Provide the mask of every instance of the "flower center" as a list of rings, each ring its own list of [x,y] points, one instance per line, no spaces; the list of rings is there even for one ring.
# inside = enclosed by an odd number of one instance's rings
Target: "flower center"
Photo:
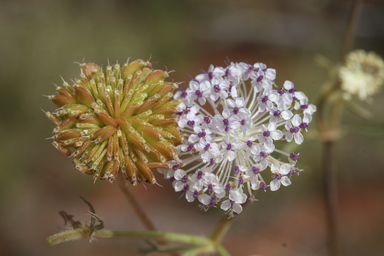
[[[183,183],[186,183],[188,180],[188,176],[186,175],[184,175],[181,179],[180,181]]]
[[[298,154],[291,153],[290,156],[290,158],[294,160],[298,160],[299,157]]]
[[[200,90],[198,90],[194,93],[200,98],[203,96]]]
[[[214,86],[214,90],[217,94],[220,90],[220,89],[218,85],[216,85]]]
[[[206,132],[200,132],[199,134],[198,132],[198,137],[201,138],[205,136],[206,134]]]
[[[192,145],[191,143],[187,148],[188,151],[192,151],[194,147],[193,143]]]
[[[268,131],[264,131],[263,134],[264,137],[269,137],[270,136],[270,132]]]
[[[290,132],[293,133],[297,133],[299,130],[299,128],[297,127],[292,127],[291,129],[290,127]]]
[[[264,96],[261,101],[264,103],[268,101],[268,96]]]
[[[267,154],[266,153],[262,151],[262,153],[261,151],[259,155],[262,157],[265,158],[267,157]]]
[[[281,114],[282,113],[278,110],[276,111],[272,114],[276,117],[280,116]]]
[[[268,186],[263,182],[262,183],[261,181],[260,186],[264,191],[266,190]]]
[[[308,125],[307,123],[301,123],[299,126],[300,128],[305,129],[309,126]]]

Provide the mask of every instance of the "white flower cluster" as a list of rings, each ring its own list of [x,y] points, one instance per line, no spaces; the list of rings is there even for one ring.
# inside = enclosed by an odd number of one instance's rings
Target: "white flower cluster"
[[[171,180],[175,190],[183,192],[188,202],[198,199],[205,210],[220,204],[221,208],[232,216],[241,212],[243,203],[247,200],[247,193],[252,201],[254,191],[258,189],[275,191],[279,189],[281,185],[287,186],[291,184],[291,176],[303,170],[296,169],[296,162],[300,155],[293,153],[288,153],[275,148],[275,141],[293,141],[300,145],[303,141],[302,131],[306,131],[316,107],[308,103],[308,99],[303,92],[296,91],[293,83],[286,80],[282,88],[274,90],[275,84],[276,71],[259,62],[253,65],[245,63],[231,63],[227,68],[210,66],[209,71],[199,75],[189,83],[187,90],[177,92],[174,97],[183,101],[179,106],[178,125],[185,138],[183,144],[178,147],[181,162],[174,162],[172,168],[160,170],[166,178]],[[272,176],[267,182],[261,174],[265,176]],[[250,84],[245,83],[250,80]]]
[[[343,90],[352,95],[356,95],[362,100],[367,100],[371,96],[378,92],[380,88],[384,83],[384,62],[382,58],[378,55],[373,52],[368,52],[368,53],[363,50],[354,50],[347,55],[345,61],[345,65],[340,67],[339,71],[339,75],[341,80],[341,86]]]

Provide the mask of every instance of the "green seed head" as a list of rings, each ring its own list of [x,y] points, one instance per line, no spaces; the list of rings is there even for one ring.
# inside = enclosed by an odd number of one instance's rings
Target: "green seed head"
[[[94,63],[86,63],[80,64],[81,73],[79,79],[75,79],[75,83],[71,86],[65,81],[62,87],[57,87],[57,94],[49,97],[59,108],[52,113],[47,112],[47,117],[57,125],[54,129],[53,144],[63,154],[74,157],[75,169],[85,174],[93,175],[94,180],[101,179],[113,182],[119,172],[124,173],[127,179],[135,186],[138,182],[145,181],[152,184],[156,183],[152,170],[158,168],[169,168],[167,161],[178,160],[175,146],[181,144],[182,136],[177,127],[177,121],[172,115],[179,111],[176,106],[180,103],[179,100],[171,100],[173,96],[172,91],[177,88],[177,84],[163,81],[168,77],[168,73],[162,70],[153,70],[150,62],[142,60],[136,60],[128,64],[107,66],[105,73],[100,66]]]

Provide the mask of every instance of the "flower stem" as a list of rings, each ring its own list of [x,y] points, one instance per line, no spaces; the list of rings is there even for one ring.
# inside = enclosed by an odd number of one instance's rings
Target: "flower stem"
[[[344,58],[352,48],[357,29],[361,14],[364,0],[354,0],[349,19],[348,24],[347,30],[345,35],[341,58],[345,59]]]
[[[336,167],[334,161],[334,141],[324,141],[323,163],[324,167],[323,176],[324,194],[326,209],[327,229],[329,249],[329,255],[334,256],[339,255],[339,237],[338,233],[339,229],[338,220],[338,202],[337,179],[337,172]]]
[[[210,240],[216,245],[218,253],[221,255],[229,255],[221,245],[222,240],[228,231],[234,221],[237,217],[238,215],[233,216],[235,217],[229,218],[227,216],[223,216],[220,220],[216,225],[213,230],[210,237]],[[243,208],[244,208],[249,204],[249,200],[243,204]]]
[[[154,231],[156,230],[155,226],[146,214],[136,199],[131,190],[129,186],[131,185],[128,182],[125,178],[123,174],[120,174],[120,176],[117,180],[120,187],[123,193],[131,206],[136,215],[139,219],[140,221],[147,230]]]
[[[228,216],[225,216],[221,218],[221,219],[217,224],[214,229],[210,237],[210,238],[216,245],[220,245],[222,240],[228,231],[233,222],[235,218],[235,217],[229,219]]]
[[[219,246],[217,249],[217,253],[221,256],[230,256],[230,255],[223,246]]]
[[[323,177],[324,195],[326,210],[327,233],[329,248],[329,255],[334,256],[340,255],[339,230],[338,203],[337,178],[337,171],[334,159],[334,147],[338,137],[338,132],[340,128],[343,107],[340,102],[333,103],[331,109],[332,116],[330,122],[327,122],[325,118],[325,108],[329,100],[330,96],[340,90],[340,83],[338,80],[328,91],[323,94],[319,102],[318,107],[317,120],[318,128],[322,136],[324,142],[323,163]],[[353,42],[357,29],[363,5],[363,0],[354,0],[351,11],[346,34],[345,35],[342,51],[341,62],[344,62],[345,55],[352,49]]]
[[[92,235],[92,237],[99,238],[114,238],[137,239],[153,239],[159,241],[163,241],[190,245],[197,246],[206,246],[211,243],[208,238],[203,237],[184,234],[166,232],[154,231],[122,231],[100,230],[96,230]]]

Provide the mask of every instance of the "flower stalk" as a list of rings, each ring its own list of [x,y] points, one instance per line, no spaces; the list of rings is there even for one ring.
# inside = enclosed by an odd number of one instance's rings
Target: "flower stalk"
[[[130,185],[128,181],[123,176],[123,174],[120,174],[121,177],[117,180],[120,188],[123,193],[128,201],[134,212],[138,218],[139,220],[146,229],[151,231],[155,231],[156,229],[154,225],[140,205],[138,201],[136,199],[131,189],[130,190]]]
[[[319,130],[323,140],[323,177],[324,197],[326,209],[327,234],[328,240],[328,250],[330,256],[336,256],[340,255],[339,227],[338,204],[337,171],[335,160],[335,154],[334,149],[336,141],[339,139],[339,132],[343,109],[344,109],[342,99],[337,94],[340,94],[341,89],[341,81],[337,78],[332,84],[332,85],[321,97],[318,104],[317,120],[318,130]],[[348,23],[347,31],[345,35],[342,51],[341,59],[341,63],[345,63],[347,55],[351,50],[361,14],[363,4],[363,0],[354,0],[351,10],[350,17]],[[325,108],[330,104],[330,112],[331,114],[329,122],[326,120],[325,113]],[[333,95],[340,98],[333,101],[332,99]]]

